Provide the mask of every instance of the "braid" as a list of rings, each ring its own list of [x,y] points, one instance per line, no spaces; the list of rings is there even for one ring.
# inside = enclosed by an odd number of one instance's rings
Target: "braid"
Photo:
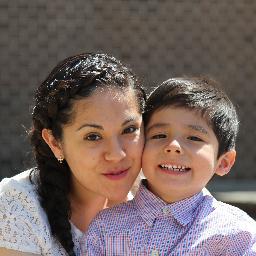
[[[51,229],[52,235],[56,237],[57,239],[67,252],[69,256],[74,256],[75,254],[73,250],[74,244],[72,239],[71,230],[71,225],[69,221],[71,214],[70,201],[69,203],[68,195],[70,188],[70,173],[68,164],[64,161],[61,165],[53,155],[47,144],[43,141],[37,130],[33,130],[30,135],[31,142],[34,146],[35,157],[37,162],[37,172],[34,173],[38,175],[37,178],[37,190],[40,197],[40,202],[42,207],[46,212]]]

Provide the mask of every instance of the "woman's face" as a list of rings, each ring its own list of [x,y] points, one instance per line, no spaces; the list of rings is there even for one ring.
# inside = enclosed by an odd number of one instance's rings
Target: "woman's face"
[[[134,92],[132,90],[122,91],[113,88],[109,89],[98,89],[89,97],[74,102],[71,123],[63,126],[63,136],[61,142],[61,147],[62,153],[70,168],[72,173],[72,191],[83,197],[98,195],[103,196],[111,200],[116,201],[123,200],[133,184],[141,168],[141,157],[144,144],[144,137],[142,121],[142,117],[139,111]]]

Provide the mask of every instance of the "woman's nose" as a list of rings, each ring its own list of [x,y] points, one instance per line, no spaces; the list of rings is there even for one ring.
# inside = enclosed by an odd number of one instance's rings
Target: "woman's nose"
[[[177,140],[173,140],[171,141],[166,145],[164,149],[165,153],[169,153],[182,154],[183,152],[183,151],[180,144]]]
[[[105,159],[108,161],[113,161],[117,162],[121,160],[126,157],[126,154],[124,150],[123,146],[120,140],[118,139],[112,139],[108,145],[107,146],[105,154]]]

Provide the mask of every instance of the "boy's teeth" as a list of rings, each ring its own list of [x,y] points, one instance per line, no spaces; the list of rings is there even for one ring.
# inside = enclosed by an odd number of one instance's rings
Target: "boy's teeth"
[[[176,165],[168,165],[162,164],[164,165],[160,165],[160,167],[167,170],[180,172],[187,171],[188,169],[187,167],[179,165],[178,166]]]

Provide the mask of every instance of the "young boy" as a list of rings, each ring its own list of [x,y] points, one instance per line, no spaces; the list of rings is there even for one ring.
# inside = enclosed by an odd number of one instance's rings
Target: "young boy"
[[[228,173],[233,165],[236,157],[235,142],[238,130],[238,121],[236,111],[232,103],[222,90],[217,87],[214,82],[206,78],[180,78],[167,80],[152,93],[147,102],[144,116],[146,141],[142,162],[142,168],[146,179],[142,180],[139,190],[133,200],[101,212],[92,223],[83,241],[85,250],[82,255],[176,255],[228,255],[232,256],[249,255],[256,255],[256,222],[240,209],[218,201],[209,193],[205,187],[214,174],[222,176]]]

